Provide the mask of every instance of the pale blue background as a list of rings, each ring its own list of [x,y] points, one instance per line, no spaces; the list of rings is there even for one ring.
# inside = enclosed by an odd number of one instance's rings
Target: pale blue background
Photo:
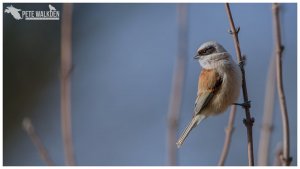
[[[167,157],[166,148],[167,112],[171,87],[172,73],[177,52],[177,35],[176,4],[75,4],[73,19],[73,54],[74,70],[72,74],[72,101],[74,149],[78,165],[166,165]],[[3,165],[44,165],[31,141],[21,127],[22,118],[29,116],[56,164],[64,165],[60,126],[60,84],[59,80],[60,46],[60,21],[17,21],[9,14],[3,13],[3,23],[4,111]],[[232,4],[231,8],[236,25],[241,26],[240,39],[242,53],[247,55],[246,74],[249,97],[252,102],[251,111],[256,120],[253,128],[255,157],[256,163],[258,145],[264,101],[265,86],[269,61],[273,54],[272,16],[271,4]],[[180,131],[185,127],[186,123],[190,120],[196,95],[198,75],[200,70],[199,64],[193,58],[196,50],[201,43],[210,40],[215,40],[222,44],[236,59],[232,37],[227,32],[229,25],[224,4],[189,4],[188,19],[188,60],[182,100]],[[292,166],[297,164],[297,26],[297,4],[284,4],[282,11],[282,35],[285,48],[283,55],[283,74],[290,124]],[[228,112],[214,118],[209,118],[193,131],[179,152],[179,165],[217,165],[224,140],[224,129],[228,120]],[[232,144],[226,165],[247,165],[246,138],[246,129],[242,122],[244,111],[238,108],[235,124],[236,128],[232,140]],[[274,127],[270,149],[270,165],[273,161],[277,143],[281,141],[281,126],[280,111],[276,92],[274,119]],[[15,7],[24,10],[48,10],[48,4],[14,4]],[[52,4],[57,10],[61,10],[61,4]],[[3,4],[3,10],[9,4]]]

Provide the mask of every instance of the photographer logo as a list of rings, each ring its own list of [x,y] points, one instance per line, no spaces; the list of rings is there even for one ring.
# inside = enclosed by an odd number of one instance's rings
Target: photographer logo
[[[19,20],[23,20],[21,19],[28,20],[59,20],[60,18],[60,11],[57,11],[55,7],[50,4],[48,5],[49,9],[48,11],[27,11],[19,9],[11,5],[7,7],[6,8],[4,12],[12,15],[14,19]]]

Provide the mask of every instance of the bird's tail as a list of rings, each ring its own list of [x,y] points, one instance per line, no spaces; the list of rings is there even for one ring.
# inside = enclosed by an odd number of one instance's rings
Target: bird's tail
[[[179,149],[184,142],[187,137],[192,129],[196,126],[204,119],[205,119],[205,116],[203,115],[197,115],[193,117],[192,120],[185,129],[183,133],[181,135],[176,144],[177,144],[177,146]]]

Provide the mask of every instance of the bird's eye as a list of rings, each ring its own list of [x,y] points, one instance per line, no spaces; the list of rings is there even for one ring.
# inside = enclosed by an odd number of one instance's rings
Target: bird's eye
[[[205,50],[205,54],[210,54],[214,52],[215,48],[211,46],[212,47],[210,47]]]
[[[214,52],[215,50],[215,48],[211,46],[211,47],[206,48],[199,51],[198,50],[198,54],[199,56],[208,55]]]

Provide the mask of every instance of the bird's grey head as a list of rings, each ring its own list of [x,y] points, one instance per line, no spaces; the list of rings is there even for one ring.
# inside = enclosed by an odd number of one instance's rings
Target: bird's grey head
[[[211,41],[204,43],[199,47],[197,51],[197,55],[193,58],[198,59],[201,57],[212,54],[216,53],[220,53],[227,52],[224,48],[223,46],[218,43],[214,41]]]
[[[194,58],[198,60],[202,67],[208,69],[214,68],[220,65],[221,64],[225,64],[231,61],[231,57],[229,53],[225,50],[223,46],[218,43],[214,41],[210,41],[205,43],[204,43],[198,48],[196,56]]]

